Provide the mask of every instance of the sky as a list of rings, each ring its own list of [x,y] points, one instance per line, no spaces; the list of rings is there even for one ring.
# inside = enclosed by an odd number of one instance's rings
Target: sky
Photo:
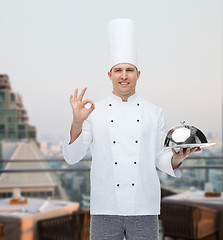
[[[169,128],[179,125],[182,120],[201,129],[204,133],[213,132],[221,137],[222,125],[222,23],[222,0],[152,0],[124,1],[90,0],[79,1],[73,0],[0,0],[0,74],[8,74],[12,88],[21,94],[31,123],[37,127],[37,138],[41,139],[47,135],[57,138],[62,138],[67,135],[72,121],[72,113],[69,98],[76,88],[80,89],[88,87],[85,97],[91,99],[96,102],[111,94],[112,86],[107,74],[109,67],[107,32],[107,23],[113,18],[130,18],[135,22],[137,33],[138,59],[141,75],[136,88],[137,94],[151,102],[163,108],[167,122]]]

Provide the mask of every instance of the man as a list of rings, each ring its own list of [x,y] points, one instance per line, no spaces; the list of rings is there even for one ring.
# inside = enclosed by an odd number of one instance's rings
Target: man
[[[158,239],[158,220],[157,216],[160,212],[160,185],[156,169],[156,167],[174,177],[180,177],[180,172],[178,168],[184,159],[192,152],[199,150],[196,148],[192,149],[188,148],[184,153],[182,149],[179,152],[166,150],[163,146],[163,141],[167,130],[162,110],[158,107],[136,95],[135,91],[137,82],[140,76],[134,56],[128,53],[135,47],[126,47],[125,41],[122,49],[119,45],[119,51],[117,51],[111,65],[111,69],[108,74],[113,86],[113,90],[111,96],[102,100],[95,104],[91,99],[83,100],[87,88],[83,89],[78,97],[78,89],[75,89],[74,95],[70,97],[70,102],[73,112],[73,120],[70,133],[63,145],[63,152],[65,160],[70,164],[78,163],[86,154],[86,150],[91,146],[92,157],[91,172],[91,240],[123,240],[124,235],[127,240],[153,240]],[[124,35],[126,40],[130,35],[132,38],[132,22],[127,19],[119,19],[114,21],[112,27],[115,27],[115,34],[128,30]],[[89,109],[85,108],[86,103],[92,104]],[[123,53],[123,48],[128,49],[127,54]],[[120,46],[120,38],[116,38]],[[116,54],[121,52],[120,57]]]

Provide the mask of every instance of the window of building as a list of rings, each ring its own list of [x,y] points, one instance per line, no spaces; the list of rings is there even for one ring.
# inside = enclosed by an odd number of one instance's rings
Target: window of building
[[[19,133],[18,138],[21,139],[25,138],[26,137],[24,133]]]
[[[38,197],[38,192],[32,192],[32,197]]]
[[[1,123],[6,123],[8,119],[5,117],[1,117],[0,120]]]
[[[21,130],[25,130],[26,126],[27,125],[18,125],[18,129]]]
[[[3,109],[5,108],[6,110],[8,107],[8,103],[6,102],[2,103],[4,102],[0,102],[0,108]]]
[[[17,112],[19,111],[16,110],[9,110],[9,114],[15,116],[17,116]]]
[[[17,137],[16,133],[10,131],[8,135],[8,138],[11,139],[16,139]]]
[[[11,101],[14,102],[15,102],[16,98],[15,100],[15,94],[13,93],[11,93],[10,98],[11,96]]]
[[[0,101],[3,100],[5,100],[5,92],[0,92]]]
[[[4,115],[3,116],[7,114],[8,113],[4,110],[0,110],[0,115]]]
[[[1,139],[5,139],[5,133],[2,133],[1,131],[3,130],[0,130],[0,141]]]
[[[16,125],[8,125],[8,130],[14,130],[15,132],[16,128]]]
[[[50,191],[47,192],[47,197],[52,197],[52,192]]]

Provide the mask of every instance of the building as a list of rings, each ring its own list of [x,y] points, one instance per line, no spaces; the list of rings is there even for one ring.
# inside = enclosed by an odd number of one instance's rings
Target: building
[[[22,195],[26,197],[32,197],[47,198],[47,197],[67,200],[68,199],[67,195],[60,182],[58,176],[54,173],[47,172],[43,171],[37,172],[32,172],[28,169],[44,169],[49,168],[49,164],[47,162],[39,161],[37,160],[44,160],[44,157],[39,148],[36,142],[32,140],[19,140],[14,142],[6,141],[2,141],[2,146],[3,160],[9,160],[3,168],[7,170],[13,169],[21,169],[28,170],[25,172],[15,172],[11,173],[3,172],[0,176],[0,198],[12,197],[13,188],[20,188]],[[23,160],[22,162],[17,160]]]
[[[35,126],[29,125],[27,113],[23,105],[22,98],[18,93],[12,90],[9,79],[8,75],[0,74],[0,140],[5,139],[13,140],[22,139],[36,139],[36,130]]]
[[[24,108],[21,95],[19,94],[11,88],[8,75],[0,74],[0,171],[0,194],[0,198],[12,197],[13,188],[20,188],[21,192],[24,197],[39,197],[45,198],[49,197],[67,200],[68,198],[66,192],[63,188],[56,173],[47,172],[46,169],[50,168],[48,162],[44,161],[46,159],[39,147],[39,144],[36,140],[36,127],[29,124],[27,113]],[[38,169],[38,172],[32,172],[32,169]],[[19,169],[23,169],[23,172],[19,172]],[[10,173],[5,171],[10,170]]]

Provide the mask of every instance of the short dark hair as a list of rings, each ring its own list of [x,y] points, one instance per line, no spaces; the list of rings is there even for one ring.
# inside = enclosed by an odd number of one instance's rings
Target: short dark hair
[[[135,67],[136,71],[138,71],[138,69],[135,65],[131,64]],[[110,71],[111,73],[114,66],[110,69]]]

